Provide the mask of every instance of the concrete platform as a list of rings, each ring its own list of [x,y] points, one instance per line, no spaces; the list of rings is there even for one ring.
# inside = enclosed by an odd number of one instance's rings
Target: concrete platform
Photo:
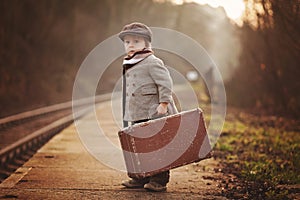
[[[126,172],[119,171],[111,168],[103,164],[89,153],[82,143],[77,133],[74,123],[53,138],[44,146],[27,162],[5,181],[0,184],[0,199],[65,199],[63,200],[72,199],[227,199],[221,196],[221,189],[217,185],[220,178],[218,174],[214,173],[214,168],[217,164],[216,160],[210,159],[176,169],[171,171],[171,178],[167,192],[159,193],[154,193],[148,192],[143,189],[126,189],[120,184],[122,180],[127,179]],[[117,133],[119,129],[118,125],[114,121],[110,102],[104,102],[97,107],[97,114],[99,122],[105,133],[115,145],[119,145]],[[86,124],[86,132],[90,131],[88,126],[92,113],[81,119],[80,123]]]

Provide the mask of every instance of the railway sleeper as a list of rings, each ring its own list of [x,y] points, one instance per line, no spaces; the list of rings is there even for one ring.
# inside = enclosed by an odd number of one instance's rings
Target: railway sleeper
[[[11,175],[11,172],[7,171],[4,169],[0,169],[0,183],[4,180]]]
[[[5,171],[7,171],[11,173],[13,173],[19,166],[18,167],[15,163],[11,162],[9,164],[8,162],[5,166]]]

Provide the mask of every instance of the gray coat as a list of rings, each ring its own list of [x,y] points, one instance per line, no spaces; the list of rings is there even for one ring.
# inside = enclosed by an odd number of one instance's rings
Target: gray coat
[[[151,119],[159,117],[157,113],[156,109],[160,102],[169,102],[167,115],[178,113],[172,97],[172,86],[173,84],[169,72],[162,61],[158,58],[153,55],[149,56],[126,71],[125,78],[126,76],[126,93],[125,110],[124,121],[136,121],[146,119]]]

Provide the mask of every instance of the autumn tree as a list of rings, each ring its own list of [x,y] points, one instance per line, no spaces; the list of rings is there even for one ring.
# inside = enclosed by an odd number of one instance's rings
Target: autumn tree
[[[275,113],[286,113],[296,115],[300,115],[300,96],[299,92],[300,84],[299,80],[300,70],[299,66],[300,60],[300,42],[299,38],[300,34],[300,0],[285,1],[281,0],[246,0],[246,10],[245,14],[244,25],[241,31],[241,39],[243,48],[243,52],[240,58],[240,67],[236,70],[232,79],[227,85],[229,101],[235,105],[260,108],[264,108]]]

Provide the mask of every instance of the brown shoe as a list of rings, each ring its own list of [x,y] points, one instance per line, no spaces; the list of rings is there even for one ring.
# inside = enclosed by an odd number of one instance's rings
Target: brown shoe
[[[162,185],[156,182],[150,182],[146,184],[145,183],[144,188],[150,191],[161,192],[166,191],[167,188],[166,185]]]
[[[146,182],[144,181],[140,181],[133,179],[129,179],[131,180],[124,181],[123,180],[122,185],[128,188],[143,188]]]

